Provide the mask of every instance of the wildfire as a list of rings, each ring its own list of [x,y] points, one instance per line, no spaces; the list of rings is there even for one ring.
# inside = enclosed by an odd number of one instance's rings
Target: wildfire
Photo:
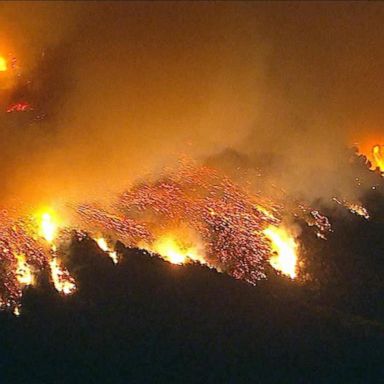
[[[275,268],[292,278],[296,278],[297,246],[294,238],[280,226],[283,214],[288,213],[305,221],[321,235],[332,230],[328,219],[318,211],[303,203],[299,203],[285,196],[262,196],[250,192],[212,168],[187,164],[173,171],[169,170],[158,179],[135,185],[116,198],[111,206],[91,204],[72,205],[72,226],[64,225],[64,221],[51,209],[40,210],[37,215],[20,217],[0,209],[0,307],[20,313],[20,303],[24,286],[33,284],[35,276],[43,270],[49,270],[54,288],[65,296],[76,291],[76,283],[60,258],[65,250],[64,243],[68,229],[76,228],[76,232],[93,237],[100,248],[110,256],[115,264],[119,262],[117,253],[108,241],[108,237],[89,235],[94,234],[105,234],[122,242],[127,246],[143,248],[174,264],[198,262],[254,285],[266,276],[265,267],[268,262]]]
[[[101,237],[100,237],[95,240],[101,250],[102,250],[108,254],[115,264],[117,264],[119,260],[118,261],[118,256],[116,252],[111,249],[110,248],[107,243],[105,239]]]
[[[303,203],[297,203],[282,192],[278,199],[271,196],[254,195],[213,168],[184,163],[174,170],[167,169],[167,173],[154,181],[144,182],[134,186],[118,197],[110,208],[100,208],[96,205],[80,205],[75,208],[84,229],[90,233],[109,233],[127,245],[142,248],[154,253],[175,264],[181,264],[196,260],[209,266],[225,272],[237,279],[241,279],[253,284],[266,277],[264,270],[272,252],[270,239],[262,231],[270,225],[279,226],[283,212],[287,211],[295,217],[302,219],[317,232],[318,236],[325,238],[325,233],[331,231],[331,226],[327,218],[318,211]],[[294,274],[296,266],[292,266],[290,274]]]
[[[293,237],[285,230],[271,225],[263,231],[265,235],[270,241],[272,250],[274,254],[270,259],[270,263],[272,267],[293,279],[296,277],[297,251],[297,245]]]

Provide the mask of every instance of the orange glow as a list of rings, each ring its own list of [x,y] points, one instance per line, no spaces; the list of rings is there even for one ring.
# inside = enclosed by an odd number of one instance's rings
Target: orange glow
[[[270,259],[270,263],[272,267],[293,279],[296,277],[297,251],[297,245],[294,238],[285,230],[271,225],[263,231],[265,235],[270,241],[273,254]]]
[[[2,56],[0,56],[0,72],[4,72],[7,71],[7,63],[6,59]]]

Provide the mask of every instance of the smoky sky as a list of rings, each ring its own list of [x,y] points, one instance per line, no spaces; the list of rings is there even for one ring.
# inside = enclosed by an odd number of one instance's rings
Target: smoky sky
[[[14,52],[24,70],[23,75],[32,82],[28,97],[46,113],[46,118],[37,121],[17,120],[10,125],[8,114],[1,117],[1,188],[5,197],[49,201],[103,197],[186,155],[199,160],[221,153],[229,148],[255,162],[260,158],[271,159],[267,172],[280,178],[284,187],[315,199],[343,186],[343,172],[338,169],[345,147],[367,135],[380,135],[383,117],[384,7],[381,3],[339,2],[131,2],[127,3],[111,2],[10,2],[0,6],[2,28],[0,49]]]

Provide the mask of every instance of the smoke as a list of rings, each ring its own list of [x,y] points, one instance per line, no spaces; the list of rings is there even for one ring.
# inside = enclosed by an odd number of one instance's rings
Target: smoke
[[[11,197],[41,202],[105,196],[184,155],[200,159],[217,155],[229,148],[247,159],[251,168],[263,164],[271,180],[276,179],[288,190],[311,199],[325,197],[342,188],[350,189],[348,173],[340,166],[345,148],[366,134],[378,133],[383,116],[383,72],[384,8],[382,4],[340,3],[213,3],[82,2],[22,3],[1,4],[1,20],[4,24],[0,49],[13,50],[33,84],[25,94],[46,114],[42,120],[9,122],[9,115],[1,116],[1,183],[4,199]]]

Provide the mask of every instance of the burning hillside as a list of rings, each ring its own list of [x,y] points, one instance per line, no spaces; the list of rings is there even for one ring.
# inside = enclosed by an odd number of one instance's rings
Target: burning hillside
[[[77,205],[72,215],[72,223],[60,226],[59,212],[42,212],[37,217],[13,218],[4,213],[2,221],[2,262],[3,270],[2,305],[15,311],[19,303],[23,286],[34,284],[41,270],[49,270],[54,287],[65,295],[75,291],[75,283],[61,262],[60,252],[66,251],[61,245],[70,231],[75,230],[80,234],[84,231],[94,238],[101,249],[109,254],[114,262],[118,263],[118,255],[105,239],[120,240],[128,246],[143,248],[173,263],[198,262],[253,284],[265,277],[264,268],[270,257],[272,266],[293,278],[296,276],[296,240],[281,226],[278,237],[271,236],[276,231],[282,220],[283,208],[251,194],[210,167],[184,166],[178,170],[167,174],[161,179],[148,184],[142,183],[122,194],[109,209],[87,204]],[[287,260],[287,248],[290,256]]]
[[[328,218],[302,201],[297,201],[279,189],[269,195],[255,192],[245,183],[241,185],[216,169],[183,160],[177,168],[164,170],[163,175],[135,185],[121,194],[110,204],[92,203],[67,205],[64,211],[40,210],[38,214],[21,218],[4,211],[2,218],[2,273],[3,283],[1,292],[2,306],[19,313],[19,304],[23,288],[37,283],[41,271],[47,270],[57,291],[66,295],[76,291],[76,283],[64,265],[67,244],[72,232],[78,238],[91,237],[116,265],[120,257],[113,245],[117,240],[129,247],[144,249],[174,264],[199,263],[255,285],[259,280],[266,277],[265,268],[270,264],[277,272],[294,279],[303,279],[299,264],[303,262],[300,255],[299,223],[307,224],[322,242],[332,229]],[[334,198],[334,201],[369,220],[368,211],[360,205],[350,203],[346,200]],[[66,220],[61,219],[65,212]]]

